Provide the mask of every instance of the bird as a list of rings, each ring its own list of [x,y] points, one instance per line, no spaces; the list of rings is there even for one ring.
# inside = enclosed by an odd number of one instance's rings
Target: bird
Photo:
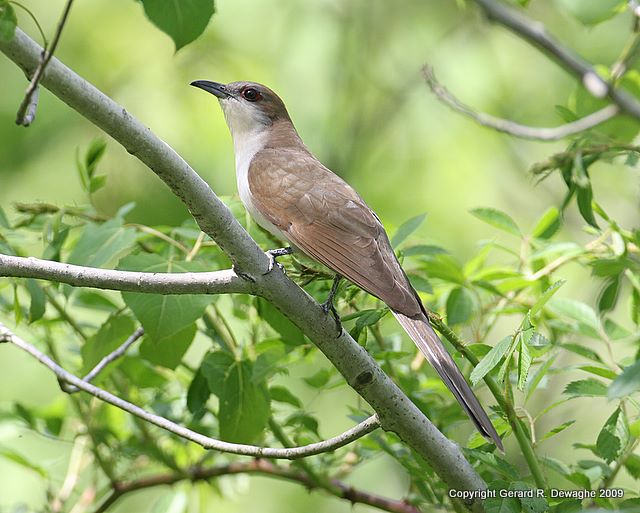
[[[428,312],[398,261],[387,234],[379,218],[352,187],[318,160],[305,145],[294,126],[283,100],[271,89],[261,84],[243,81],[224,84],[207,80],[196,80],[189,84],[217,96],[233,140],[238,193],[245,208],[258,225],[291,246],[268,254],[274,259],[295,249],[332,270],[338,278],[343,277],[383,301],[458,401],[482,436],[503,450],[502,442],[491,421],[461,372],[430,324]],[[324,307],[333,309],[333,298],[331,294]],[[337,279],[331,291],[337,288]]]

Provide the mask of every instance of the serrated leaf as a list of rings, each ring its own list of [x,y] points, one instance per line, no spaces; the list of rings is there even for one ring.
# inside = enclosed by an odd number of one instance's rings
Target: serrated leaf
[[[533,237],[546,240],[551,238],[558,230],[560,228],[561,222],[559,210],[555,207],[550,207],[540,218],[533,229],[532,234]]]
[[[202,316],[207,306],[214,300],[213,296],[205,295],[164,295],[123,292],[122,296],[125,302],[145,329],[145,339],[158,341],[169,337],[184,330]],[[158,255],[152,254],[141,254],[128,256],[120,261],[117,269],[146,272],[195,272],[203,270],[202,265],[196,262],[174,261],[169,261]]]
[[[469,290],[464,287],[455,287],[449,294],[446,304],[447,321],[449,325],[453,325],[463,323],[469,320],[473,314],[475,307],[475,301]]]
[[[17,18],[13,6],[7,2],[0,2],[0,41],[7,42],[12,40],[14,36],[17,23]]]
[[[497,343],[489,352],[478,364],[473,370],[470,376],[470,379],[474,386],[488,374],[492,369],[496,367],[509,348],[513,339],[513,336],[507,336]]]
[[[176,332],[164,337],[159,337],[145,336],[140,346],[140,356],[153,364],[165,367],[171,369],[175,369],[181,362],[183,357],[193,341],[197,328],[195,323],[192,324]]]
[[[616,379],[617,374],[608,368],[589,365],[583,365],[578,367],[581,370],[609,379]]]
[[[621,374],[612,382],[609,388],[608,395],[609,399],[614,399],[626,397],[640,390],[640,359],[633,364],[625,368]]]
[[[130,251],[133,247],[137,238],[136,231],[132,228],[124,228],[122,218],[114,218],[102,224],[87,223],[81,236],[68,259],[68,263],[93,267],[100,267],[107,263],[115,260],[125,252]]]
[[[533,376],[527,383],[527,389],[526,400],[528,400],[536,389],[549,370],[552,364],[555,362],[556,356],[552,356],[543,363]]]
[[[529,349],[529,342],[533,334],[533,327],[521,333],[518,337],[519,340],[518,345],[519,356],[518,361],[518,375],[517,388],[522,391],[524,391],[525,384],[527,379],[532,360]]]
[[[616,459],[622,450],[626,447],[629,437],[629,433],[625,417],[621,409],[617,408],[611,416],[606,421],[598,436],[596,444],[596,453],[608,463],[610,463]]]
[[[530,316],[532,317],[536,315],[544,306],[566,281],[567,280],[558,280],[546,289],[530,310]]]
[[[579,355],[599,363],[603,363],[601,357],[594,351],[588,348],[578,344],[566,343],[561,346],[565,349]]]
[[[607,386],[601,382],[591,378],[574,381],[568,384],[563,392],[565,394],[574,397],[602,397],[607,395]]]
[[[485,222],[493,226],[518,237],[520,237],[521,233],[518,227],[511,217],[505,213],[496,209],[490,208],[475,208],[470,211],[472,215]]]
[[[395,248],[399,246],[403,242],[413,233],[417,230],[424,221],[427,215],[428,214],[424,213],[409,219],[405,222],[398,228],[391,241],[392,246]]]
[[[288,388],[281,386],[273,386],[269,388],[269,394],[272,400],[276,401],[290,404],[296,407],[301,407],[302,405],[300,401]]]
[[[153,24],[172,38],[175,44],[176,51],[198,38],[205,30],[215,10],[213,0],[182,0],[178,1],[156,0],[141,0],[146,14]]]
[[[267,424],[270,413],[270,404],[266,386],[263,382],[256,383],[253,379],[253,364],[247,360],[237,360],[227,352],[216,352],[207,354],[202,365],[202,371],[209,384],[209,389],[219,397],[218,419],[220,428],[220,437],[227,441],[241,443],[250,443],[259,437]]]

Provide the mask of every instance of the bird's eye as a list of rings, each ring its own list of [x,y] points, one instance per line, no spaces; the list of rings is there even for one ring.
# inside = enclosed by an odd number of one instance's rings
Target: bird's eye
[[[256,89],[250,87],[243,90],[242,93],[243,98],[247,100],[247,101],[254,102],[259,100],[263,97],[262,96]]]

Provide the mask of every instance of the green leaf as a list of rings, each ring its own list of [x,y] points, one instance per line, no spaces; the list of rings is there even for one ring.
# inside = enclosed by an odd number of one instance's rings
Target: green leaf
[[[415,232],[424,221],[426,217],[426,212],[410,219],[405,222],[398,228],[391,241],[392,246],[395,248],[399,246],[403,242],[414,232]]]
[[[470,211],[472,215],[485,222],[493,226],[518,237],[520,237],[521,233],[518,227],[511,217],[505,213],[496,209],[490,208],[475,208]]]
[[[7,42],[11,41],[14,36],[17,23],[17,18],[12,5],[4,1],[0,3],[0,41]]]
[[[97,165],[102,158],[106,150],[107,144],[105,140],[101,138],[95,138],[90,144],[85,156],[84,163],[87,173],[88,178],[93,178],[97,167]]]
[[[593,210],[593,192],[590,182],[587,186],[577,188],[577,202],[579,211],[586,222],[595,228],[599,229]]]
[[[209,389],[209,385],[201,367],[195,373],[187,391],[187,397],[186,401],[188,410],[197,418],[199,418],[203,416],[206,410],[206,405],[211,393]]]
[[[545,434],[540,440],[541,441],[545,440],[563,431],[572,425],[577,421],[573,420],[570,420],[566,422],[565,422],[554,428]]]
[[[592,374],[609,379],[615,379],[617,375],[615,372],[607,368],[589,365],[582,365],[578,367],[579,369]]]
[[[141,0],[144,7],[145,13],[153,24],[172,38],[175,44],[176,51],[193,41],[203,33],[215,10],[213,0],[181,0],[177,1],[157,0]]]
[[[598,300],[598,311],[601,313],[609,311],[615,308],[619,294],[621,282],[621,275],[617,275],[608,281],[600,292]]]
[[[470,379],[474,386],[488,374],[492,369],[496,367],[509,348],[513,339],[513,336],[507,336],[497,343],[489,352],[478,364],[473,370],[470,376]]]
[[[570,383],[565,387],[564,394],[572,396],[572,398],[579,397],[603,397],[607,395],[607,386],[601,382],[591,378],[574,381]]]
[[[265,299],[258,298],[256,304],[258,315],[270,325],[280,336],[282,341],[286,344],[291,346],[305,344],[304,335],[300,329],[296,326],[283,314]]]
[[[520,333],[518,337],[518,349],[519,353],[518,366],[518,376],[517,387],[520,391],[524,391],[525,386],[532,360],[529,350],[529,342],[533,334],[533,327]]]
[[[227,352],[216,352],[207,354],[203,362],[203,373],[209,382],[209,389],[219,397],[218,419],[220,428],[220,437],[227,441],[241,443],[249,443],[257,439],[263,431],[268,421],[270,414],[270,403],[266,386],[263,382],[255,383],[252,378],[253,366],[249,360],[236,360]]]
[[[555,207],[550,207],[541,217],[537,222],[532,232],[532,236],[539,239],[549,239],[557,232],[561,225],[561,222],[559,210]]]
[[[29,323],[32,323],[42,318],[45,312],[46,306],[46,297],[40,285],[34,279],[26,279],[26,287],[30,295]]]
[[[475,302],[471,292],[464,287],[455,287],[449,294],[446,305],[447,319],[448,324],[453,325],[466,322],[473,314],[475,306]]]
[[[532,307],[530,310],[530,316],[532,317],[536,315],[544,306],[554,294],[558,291],[560,287],[566,283],[566,280],[559,280],[549,286]]]
[[[7,217],[4,211],[0,205],[0,227],[6,228],[10,229],[11,227]]]
[[[145,335],[144,339],[140,346],[140,356],[153,364],[165,367],[171,369],[175,369],[181,362],[184,355],[189,348],[194,339],[197,327],[195,323],[192,324],[180,330],[165,337],[149,337]]]
[[[640,390],[640,359],[633,364],[625,368],[621,374],[612,382],[609,388],[608,395],[609,399],[615,399],[629,396],[631,394]]]
[[[124,253],[130,251],[133,247],[137,238],[136,232],[133,228],[123,227],[123,219],[115,218],[102,224],[87,223],[81,236],[68,259],[68,263],[93,267],[100,267],[110,262],[114,261]]]
[[[328,383],[331,374],[330,374],[329,370],[325,369],[321,369],[311,376],[303,378],[306,383],[315,388],[321,388]]]
[[[556,357],[552,356],[544,362],[529,381],[527,384],[527,389],[526,400],[528,400],[536,389],[549,370],[551,366],[555,361]]]
[[[44,468],[37,464],[31,461],[21,454],[10,448],[0,446],[0,456],[5,458],[27,469],[34,471],[42,477],[47,479],[48,473]]]
[[[105,186],[107,178],[105,175],[98,175],[100,176],[95,176],[90,179],[89,187],[89,191],[90,193],[94,193]]]
[[[408,277],[411,284],[417,291],[429,294],[433,294],[433,288],[430,282],[425,278],[419,275],[413,274],[408,274]]]
[[[133,333],[136,328],[134,320],[129,316],[122,314],[118,314],[108,318],[101,326],[98,331],[85,342],[81,349],[82,361],[83,359],[82,373],[85,374],[91,370],[101,359],[113,351],[126,341]],[[106,376],[109,369],[113,368],[117,363],[117,361],[107,367],[103,372]]]
[[[626,446],[629,440],[629,431],[625,416],[619,406],[609,418],[608,418],[598,436],[596,444],[596,453],[608,463],[614,461]]]
[[[577,322],[581,332],[594,338],[600,338],[600,331],[602,328],[598,317],[593,308],[581,302],[566,298],[555,298],[550,302],[549,307],[553,313],[561,317],[567,318]]]
[[[562,6],[574,16],[577,20],[586,25],[594,25],[603,22],[621,12],[627,1],[621,0],[559,0]]]
[[[160,341],[186,329],[202,316],[207,306],[215,299],[211,296],[205,295],[164,295],[123,292],[122,296],[125,302],[145,329],[145,343],[150,344],[146,340]],[[140,254],[126,257],[120,261],[117,269],[160,273],[165,272],[194,272],[203,270],[199,262],[169,261],[158,255],[152,254]],[[186,334],[184,333],[178,338],[184,343]]]
[[[640,455],[634,454],[630,454],[624,462],[624,466],[628,473],[636,480],[640,479]]]
[[[281,386],[273,386],[269,388],[269,394],[272,400],[276,401],[290,404],[298,408],[302,406],[300,401],[288,388]]]

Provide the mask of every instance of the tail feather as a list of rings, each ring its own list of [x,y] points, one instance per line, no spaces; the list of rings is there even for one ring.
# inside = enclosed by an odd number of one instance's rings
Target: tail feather
[[[409,317],[392,310],[394,315],[414,342],[437,372],[445,384],[451,391],[473,422],[480,433],[487,439],[494,442],[499,449],[504,451],[502,442],[493,425],[470,387],[461,372],[433,329],[424,313]]]

